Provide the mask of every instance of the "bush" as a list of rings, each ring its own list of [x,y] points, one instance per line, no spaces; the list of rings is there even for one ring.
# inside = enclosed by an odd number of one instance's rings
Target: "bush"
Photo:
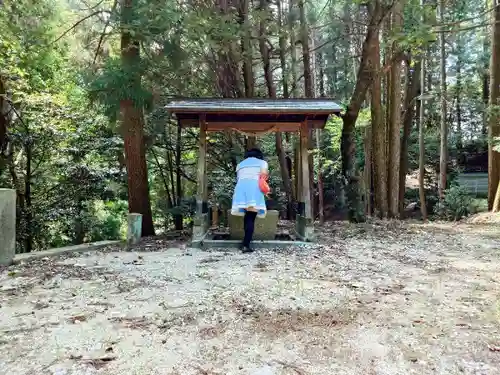
[[[124,237],[126,229],[126,215],[128,211],[128,206],[126,201],[115,201],[105,202],[99,201],[95,203],[95,208],[94,206],[95,213],[92,217],[92,222],[90,228],[90,232],[88,235],[88,240],[92,242],[106,240],[116,240]]]
[[[456,221],[475,212],[473,198],[464,188],[457,186],[453,186],[445,191],[445,197],[443,201],[438,202],[434,208],[434,211],[437,216],[443,219]]]

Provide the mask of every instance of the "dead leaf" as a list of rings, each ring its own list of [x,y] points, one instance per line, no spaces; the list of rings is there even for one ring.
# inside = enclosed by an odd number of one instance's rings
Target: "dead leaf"
[[[45,308],[49,307],[49,304],[45,302],[36,302],[34,305],[34,309],[37,310],[45,309]]]
[[[285,368],[288,368],[292,370],[298,375],[304,375],[306,374],[304,370],[303,370],[299,367],[297,365],[285,362],[286,361],[277,360],[276,362],[281,365]]]
[[[75,315],[77,316],[73,316],[69,318],[68,317],[68,322],[74,324],[87,321],[87,317],[84,315]]]
[[[71,355],[70,358],[72,360],[78,361],[84,364],[89,365],[93,367],[98,370],[102,368],[110,362],[117,359],[117,357],[108,355],[103,356],[95,358],[85,358],[84,359],[82,355]]]

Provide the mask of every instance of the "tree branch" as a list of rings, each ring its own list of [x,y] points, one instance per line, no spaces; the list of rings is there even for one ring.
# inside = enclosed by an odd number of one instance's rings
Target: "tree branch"
[[[478,18],[488,14],[494,11],[500,4],[498,4],[486,10],[481,12],[475,16],[473,17],[463,19],[448,23],[442,23],[435,26],[442,27],[446,27],[458,25],[465,22],[474,21],[478,19]]]
[[[89,11],[97,8],[102,4],[103,4],[105,0],[101,0],[96,4],[94,5],[90,5],[85,2],[86,1],[81,1],[88,7],[84,9],[77,9],[80,11]]]
[[[94,56],[92,65],[93,64],[94,65],[97,59],[99,53],[106,34],[106,30],[109,25],[111,18],[112,17],[108,17],[105,24],[102,32],[100,36],[97,48]],[[114,2],[110,13],[113,14],[116,9],[119,0],[115,0]]]
[[[105,10],[104,10],[100,10],[89,14],[76,22],[69,28],[63,32],[60,36],[50,43],[51,44],[57,43],[57,42],[63,38],[71,31],[86,20],[105,12],[110,12]]]
[[[492,25],[492,23],[488,22],[486,23],[477,24],[466,27],[455,29],[449,29],[445,30],[441,29],[435,30],[431,30],[435,33],[456,33],[460,32],[473,30],[478,28],[487,27]],[[496,22],[493,24],[497,24],[500,23],[500,22]]]

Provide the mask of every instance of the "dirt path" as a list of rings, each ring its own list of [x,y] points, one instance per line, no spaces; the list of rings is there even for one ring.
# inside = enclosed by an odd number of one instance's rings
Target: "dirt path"
[[[304,250],[291,249],[283,252],[262,251],[253,255],[173,249],[163,251],[134,253],[104,252],[70,258],[49,259],[12,267],[0,273],[0,374],[39,374],[180,375],[247,374],[255,375],[290,374],[364,374],[500,374],[500,232],[495,227],[438,225],[427,226],[387,223],[358,226],[332,226],[321,229],[323,245]]]

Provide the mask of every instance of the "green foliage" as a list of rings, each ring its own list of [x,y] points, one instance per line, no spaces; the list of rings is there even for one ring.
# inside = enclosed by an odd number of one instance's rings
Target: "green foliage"
[[[97,241],[109,239],[124,239],[126,234],[126,215],[128,211],[128,206],[126,201],[110,201],[105,203],[97,201],[94,207],[95,216],[93,218],[91,227],[89,231],[89,241]]]
[[[435,214],[444,219],[457,221],[473,213],[474,213],[473,199],[467,191],[466,189],[457,186],[453,186],[446,190],[444,200],[436,205],[434,209]]]
[[[141,77],[147,69],[147,64],[144,60],[140,60],[137,64],[129,65],[123,65],[117,57],[116,59],[108,59],[104,68],[100,71],[99,75],[93,77],[89,85],[89,92],[91,100],[96,101],[104,106],[105,113],[112,122],[117,121],[117,114],[119,113],[120,103],[124,100],[132,100],[135,106],[150,109],[152,108],[152,95],[150,91],[142,85],[129,78],[132,77]]]
[[[91,105],[87,98],[81,75],[75,68],[79,63],[69,61],[68,51],[63,42],[53,43],[60,32],[59,25],[65,12],[65,5],[59,1],[45,0],[34,4],[28,1],[15,2],[7,1],[0,16],[2,31],[0,38],[0,75],[4,81],[14,108],[9,127],[9,146],[0,170],[0,184],[4,187],[15,187],[18,193],[17,251],[21,252],[81,242],[104,237],[117,238],[116,218],[112,215],[99,219],[96,215],[95,205],[118,196],[123,185],[123,175],[114,164],[123,144],[116,141],[101,107]]]
[[[3,0],[0,16],[0,77],[7,87],[9,99],[17,112],[9,124],[9,148],[0,159],[0,186],[16,188],[18,195],[18,252],[108,238],[122,238],[127,208],[127,181],[123,156],[123,144],[117,124],[122,100],[132,100],[136,106],[145,108],[146,144],[151,198],[156,225],[168,231],[180,215],[187,224],[194,213],[197,175],[197,130],[185,129],[178,135],[176,123],[162,109],[170,97],[238,96],[243,91],[241,37],[250,32],[256,96],[266,96],[258,50],[258,25],[264,19],[272,54],[271,63],[277,92],[281,94],[278,35],[286,36],[284,72],[293,96],[302,96],[304,91],[303,70],[300,46],[295,46],[299,58],[295,68],[299,81],[292,84],[289,29],[299,37],[298,9],[284,10],[283,21],[294,25],[278,25],[276,7],[266,15],[255,6],[249,10],[249,28],[241,24],[237,8],[230,6],[224,9],[209,2],[179,2],[171,0],[135,0],[128,12],[112,0],[83,2],[79,0]],[[449,123],[451,129],[449,148],[452,163],[466,151],[483,151],[488,144],[483,131],[483,115],[487,109],[483,96],[483,82],[489,59],[489,42],[483,29],[447,34]],[[324,95],[334,97],[345,107],[355,87],[359,58],[367,12],[362,1],[308,2],[306,18],[315,37],[316,82],[324,84]],[[419,0],[405,1],[403,31],[382,35],[382,52],[393,42],[414,60],[424,51],[428,52],[428,87],[436,88],[439,78],[438,56],[432,43],[436,40],[435,7],[432,3],[422,7]],[[243,135],[218,133],[209,135],[209,173],[210,202],[229,209],[234,185],[234,167],[243,155],[244,139]],[[345,209],[345,188],[341,170],[340,144],[342,121],[336,117],[329,120],[323,132],[315,164],[315,179],[320,163],[323,171],[325,201],[328,208]],[[426,101],[425,137],[426,189],[429,208],[437,204],[435,173],[439,160],[439,100]],[[272,199],[280,208],[286,203],[273,134],[258,138],[270,164]],[[436,209],[441,217],[454,219],[472,211],[460,190],[451,187],[445,201]],[[479,14],[482,8],[467,0],[453,0],[447,7],[446,21],[451,25]],[[370,122],[368,100],[359,116],[356,129],[356,168],[360,171],[365,166],[364,143],[365,128]],[[120,36],[125,31],[139,42],[140,54],[137,58],[121,59]],[[418,169],[418,129],[413,125],[409,143],[409,172]],[[284,143],[285,153],[293,159],[295,136]],[[320,65],[325,76],[319,77]]]

